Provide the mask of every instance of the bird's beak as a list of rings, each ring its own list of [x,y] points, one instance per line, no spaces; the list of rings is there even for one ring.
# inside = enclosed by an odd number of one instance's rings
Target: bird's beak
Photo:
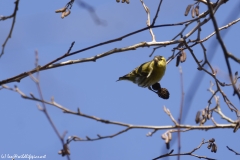
[[[157,57],[155,57],[154,60],[155,63],[159,63],[157,62],[159,61]]]

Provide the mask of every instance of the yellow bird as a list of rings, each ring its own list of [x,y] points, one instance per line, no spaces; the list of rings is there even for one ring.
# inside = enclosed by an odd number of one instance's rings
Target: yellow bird
[[[155,56],[153,60],[145,63],[136,68],[131,72],[119,78],[117,81],[124,80],[128,80],[136,84],[141,87],[149,87],[158,82],[159,82],[164,75],[166,68],[166,59],[162,56]]]

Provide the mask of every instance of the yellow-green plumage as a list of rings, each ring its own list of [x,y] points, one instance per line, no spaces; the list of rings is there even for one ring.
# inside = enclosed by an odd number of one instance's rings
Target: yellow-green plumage
[[[153,60],[145,63],[136,68],[131,72],[122,77],[121,78],[120,76],[118,81],[123,80],[128,80],[133,82],[134,83],[138,84],[138,86],[143,87],[148,87],[160,81],[164,74],[166,69],[166,60],[164,57],[160,56],[155,56]]]

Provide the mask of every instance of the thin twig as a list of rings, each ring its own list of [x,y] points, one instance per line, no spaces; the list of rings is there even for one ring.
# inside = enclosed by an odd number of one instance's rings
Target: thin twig
[[[226,146],[228,149],[237,155],[240,155],[240,153],[237,152],[230,148],[231,147]]]
[[[212,93],[211,99],[213,96],[216,102],[216,107],[214,107],[213,111],[217,113],[221,116],[221,118],[226,120],[227,121],[231,123],[235,123],[234,122],[233,120],[222,113],[219,101],[219,97],[217,96],[216,95],[217,92],[212,89],[212,88],[214,84],[211,82],[210,81],[210,86],[208,90],[209,91]]]
[[[208,8],[210,12],[210,16],[212,20],[214,27],[215,28],[216,36],[220,44],[223,51],[224,55],[228,70],[230,79],[234,90],[234,94],[237,94],[239,99],[240,99],[240,94],[237,89],[235,85],[234,86],[233,76],[232,78],[233,73],[232,75],[232,70],[228,59],[229,57],[227,49],[222,39],[218,29],[218,25],[214,15],[214,13],[211,3],[210,5],[210,0],[207,0],[208,6]],[[225,0],[222,0],[218,3],[224,3]]]
[[[160,159],[166,157],[174,156],[178,156],[187,155],[196,157],[201,159],[201,158],[209,160],[214,160],[216,159],[205,157],[207,156],[201,156],[193,154],[195,151],[201,148],[203,144],[208,143],[210,142],[208,141],[204,142],[204,140],[203,140],[200,145],[192,150],[192,151],[184,153],[179,153],[181,154],[177,153],[178,154],[172,154],[174,150],[171,150],[169,153],[165,154],[164,154],[153,159],[154,160]]]
[[[144,0],[140,0],[147,14],[147,22],[146,23],[148,27],[152,26],[150,24],[150,11],[148,7],[147,7],[143,1]],[[152,42],[156,42],[155,36],[152,30],[152,28],[149,28],[149,31],[152,37]]]
[[[64,143],[64,137],[66,133],[63,134],[63,136],[61,136],[55,125],[52,120],[47,110],[47,108],[44,102],[44,100],[40,84],[39,80],[40,80],[39,72],[37,72],[37,78],[36,78],[32,75],[30,73],[30,77],[32,77],[32,79],[35,83],[40,97],[39,101],[42,103],[43,108],[41,109],[47,118],[51,126],[58,137],[62,143],[62,146],[66,145]],[[36,52],[36,60],[35,65],[37,68],[38,64],[38,53],[36,50],[35,54]],[[68,154],[67,156],[68,160],[70,160],[70,158]]]
[[[220,30],[226,29],[239,22],[240,20],[240,18],[239,18],[235,20],[222,27],[218,28],[219,31],[222,31]],[[214,35],[216,34],[216,31],[215,31],[203,39],[196,42],[205,42],[206,41]],[[239,61],[236,57],[237,62],[240,62],[240,59]]]
[[[223,86],[225,86],[225,84],[220,82],[216,77],[215,71],[214,73],[212,73],[210,72],[204,68],[203,67],[197,59],[192,49],[188,45],[186,41],[183,42],[186,47],[190,52],[196,63],[197,63],[198,67],[199,70],[203,70],[205,72],[213,78],[214,78],[214,79],[216,83],[217,89],[222,95],[225,102],[228,106],[231,111],[235,111],[236,114],[238,111],[238,110],[231,102],[222,90],[221,91],[220,85]],[[210,63],[209,64],[210,66]]]
[[[179,124],[174,118],[171,113],[169,109],[164,106],[163,106],[165,113],[169,116],[176,126],[179,126]]]
[[[10,31],[5,41],[2,46],[2,50],[0,56],[0,58],[3,56],[5,47],[9,39],[11,38],[14,26],[15,26],[16,17],[18,9],[19,1],[21,0],[17,0],[13,3],[15,3],[15,8],[13,14],[9,16],[6,16],[0,17],[0,21],[3,20],[10,19],[8,18],[13,18],[13,19]]]
[[[102,136],[98,134],[97,137],[98,138],[91,138],[87,136],[86,138],[82,138],[75,136],[70,136],[68,139],[68,144],[72,141],[95,141],[104,139],[108,138],[112,138],[117,136],[125,132],[126,132],[132,128],[129,127],[127,128],[126,128],[116,133],[110,135],[104,136]]]
[[[180,76],[180,80],[181,92],[181,96],[180,109],[178,123],[181,124],[182,116],[183,107],[184,99],[184,93],[183,78],[183,74],[181,66],[179,68]],[[179,155],[181,151],[181,136],[180,129],[177,130],[179,130],[178,133],[178,153]],[[180,155],[178,156],[178,160],[180,160]]]
[[[164,0],[160,0],[160,2],[158,6],[158,8],[152,23],[151,26],[154,26],[155,23],[159,13],[161,5],[162,5],[162,1]]]

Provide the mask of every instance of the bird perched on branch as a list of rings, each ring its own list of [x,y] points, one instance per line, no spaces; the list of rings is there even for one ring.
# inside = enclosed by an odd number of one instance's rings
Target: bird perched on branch
[[[151,86],[159,81],[160,81],[164,74],[166,69],[166,59],[162,56],[155,56],[153,60],[145,63],[136,68],[131,72],[119,78],[117,81],[124,80],[128,80],[136,84],[141,87],[151,87]]]

